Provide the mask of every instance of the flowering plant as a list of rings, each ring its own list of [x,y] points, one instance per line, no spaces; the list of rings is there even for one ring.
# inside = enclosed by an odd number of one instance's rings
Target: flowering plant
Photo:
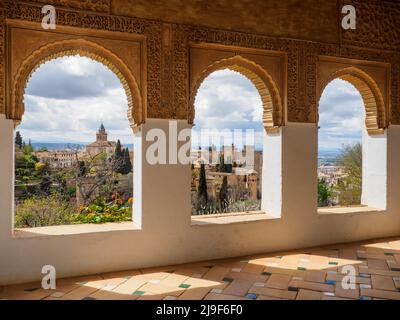
[[[132,207],[133,199],[131,198],[126,199],[121,197],[120,193],[116,192],[112,196],[110,201],[104,197],[100,197],[96,199],[93,203],[87,206],[80,206],[78,214],[73,215],[74,221],[75,224],[98,223],[120,222],[127,221],[131,221],[132,215]]]

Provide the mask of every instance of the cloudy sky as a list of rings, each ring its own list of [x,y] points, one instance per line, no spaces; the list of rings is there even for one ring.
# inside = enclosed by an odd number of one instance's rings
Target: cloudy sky
[[[115,74],[101,64],[87,58],[74,56],[52,60],[42,65],[32,76],[28,83],[25,95],[25,102],[26,110],[21,124],[18,128],[25,139],[31,138],[33,142],[66,142],[85,143],[94,141],[96,132],[102,121],[108,131],[110,140],[120,139],[124,143],[132,143],[133,137],[127,117],[127,100],[123,88]]]
[[[365,115],[362,98],[357,89],[347,82],[338,79],[331,82],[325,89],[320,100],[319,118],[319,149],[340,149],[343,145],[347,145],[361,142],[365,119]]]
[[[102,121],[109,133],[109,140],[121,139],[124,144],[132,143],[133,137],[127,118],[127,102],[124,90],[117,77],[111,71],[101,64],[87,58],[74,56],[56,59],[42,65],[32,76],[28,84],[25,95],[25,103],[26,109],[22,123],[18,128],[25,139],[30,139],[34,142],[55,142],[84,143],[93,142],[96,133]],[[252,129],[255,133],[255,144],[261,146],[262,131],[262,105],[260,97],[256,89],[248,79],[238,73],[228,70],[216,72],[209,76],[201,86],[196,101],[195,132],[215,129],[219,130]],[[349,84],[340,80],[335,80],[327,87],[322,96],[320,104],[320,124],[319,139],[320,147],[324,149],[340,148],[344,144],[354,143],[361,139],[361,129],[363,125],[363,111],[361,98],[357,90]],[[215,134],[205,133],[207,139]],[[195,140],[194,145],[199,145]]]

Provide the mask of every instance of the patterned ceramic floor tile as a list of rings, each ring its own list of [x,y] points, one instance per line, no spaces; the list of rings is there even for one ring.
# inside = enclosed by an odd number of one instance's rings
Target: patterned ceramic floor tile
[[[271,254],[263,254],[247,257],[208,261],[182,265],[113,272],[103,274],[63,279],[58,280],[56,290],[43,290],[40,283],[32,283],[0,287],[0,299],[25,300],[173,300],[227,300],[346,300],[350,299],[369,300],[400,300],[400,239],[390,239],[332,246]],[[344,267],[353,266],[356,272],[356,290],[345,290],[342,285]]]

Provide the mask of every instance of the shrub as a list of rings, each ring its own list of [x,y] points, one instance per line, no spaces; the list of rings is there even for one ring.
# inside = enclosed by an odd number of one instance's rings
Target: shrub
[[[73,215],[75,225],[76,224],[99,223],[121,222],[124,221],[131,221],[132,213],[132,198],[126,199],[121,198],[120,193],[115,193],[112,198],[112,201],[108,201],[105,197],[100,197],[91,204],[87,206],[83,206],[79,209],[80,213]]]
[[[15,210],[15,228],[29,228],[49,226],[64,225],[72,223],[72,214],[73,210],[68,202],[64,201],[58,197],[54,196],[48,196],[50,197],[32,198],[26,199],[21,203],[16,205]]]

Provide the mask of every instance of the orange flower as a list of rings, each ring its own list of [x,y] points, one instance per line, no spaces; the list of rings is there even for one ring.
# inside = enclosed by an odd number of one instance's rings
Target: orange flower
[[[128,201],[129,204],[132,204],[133,202],[133,198],[129,198]]]

